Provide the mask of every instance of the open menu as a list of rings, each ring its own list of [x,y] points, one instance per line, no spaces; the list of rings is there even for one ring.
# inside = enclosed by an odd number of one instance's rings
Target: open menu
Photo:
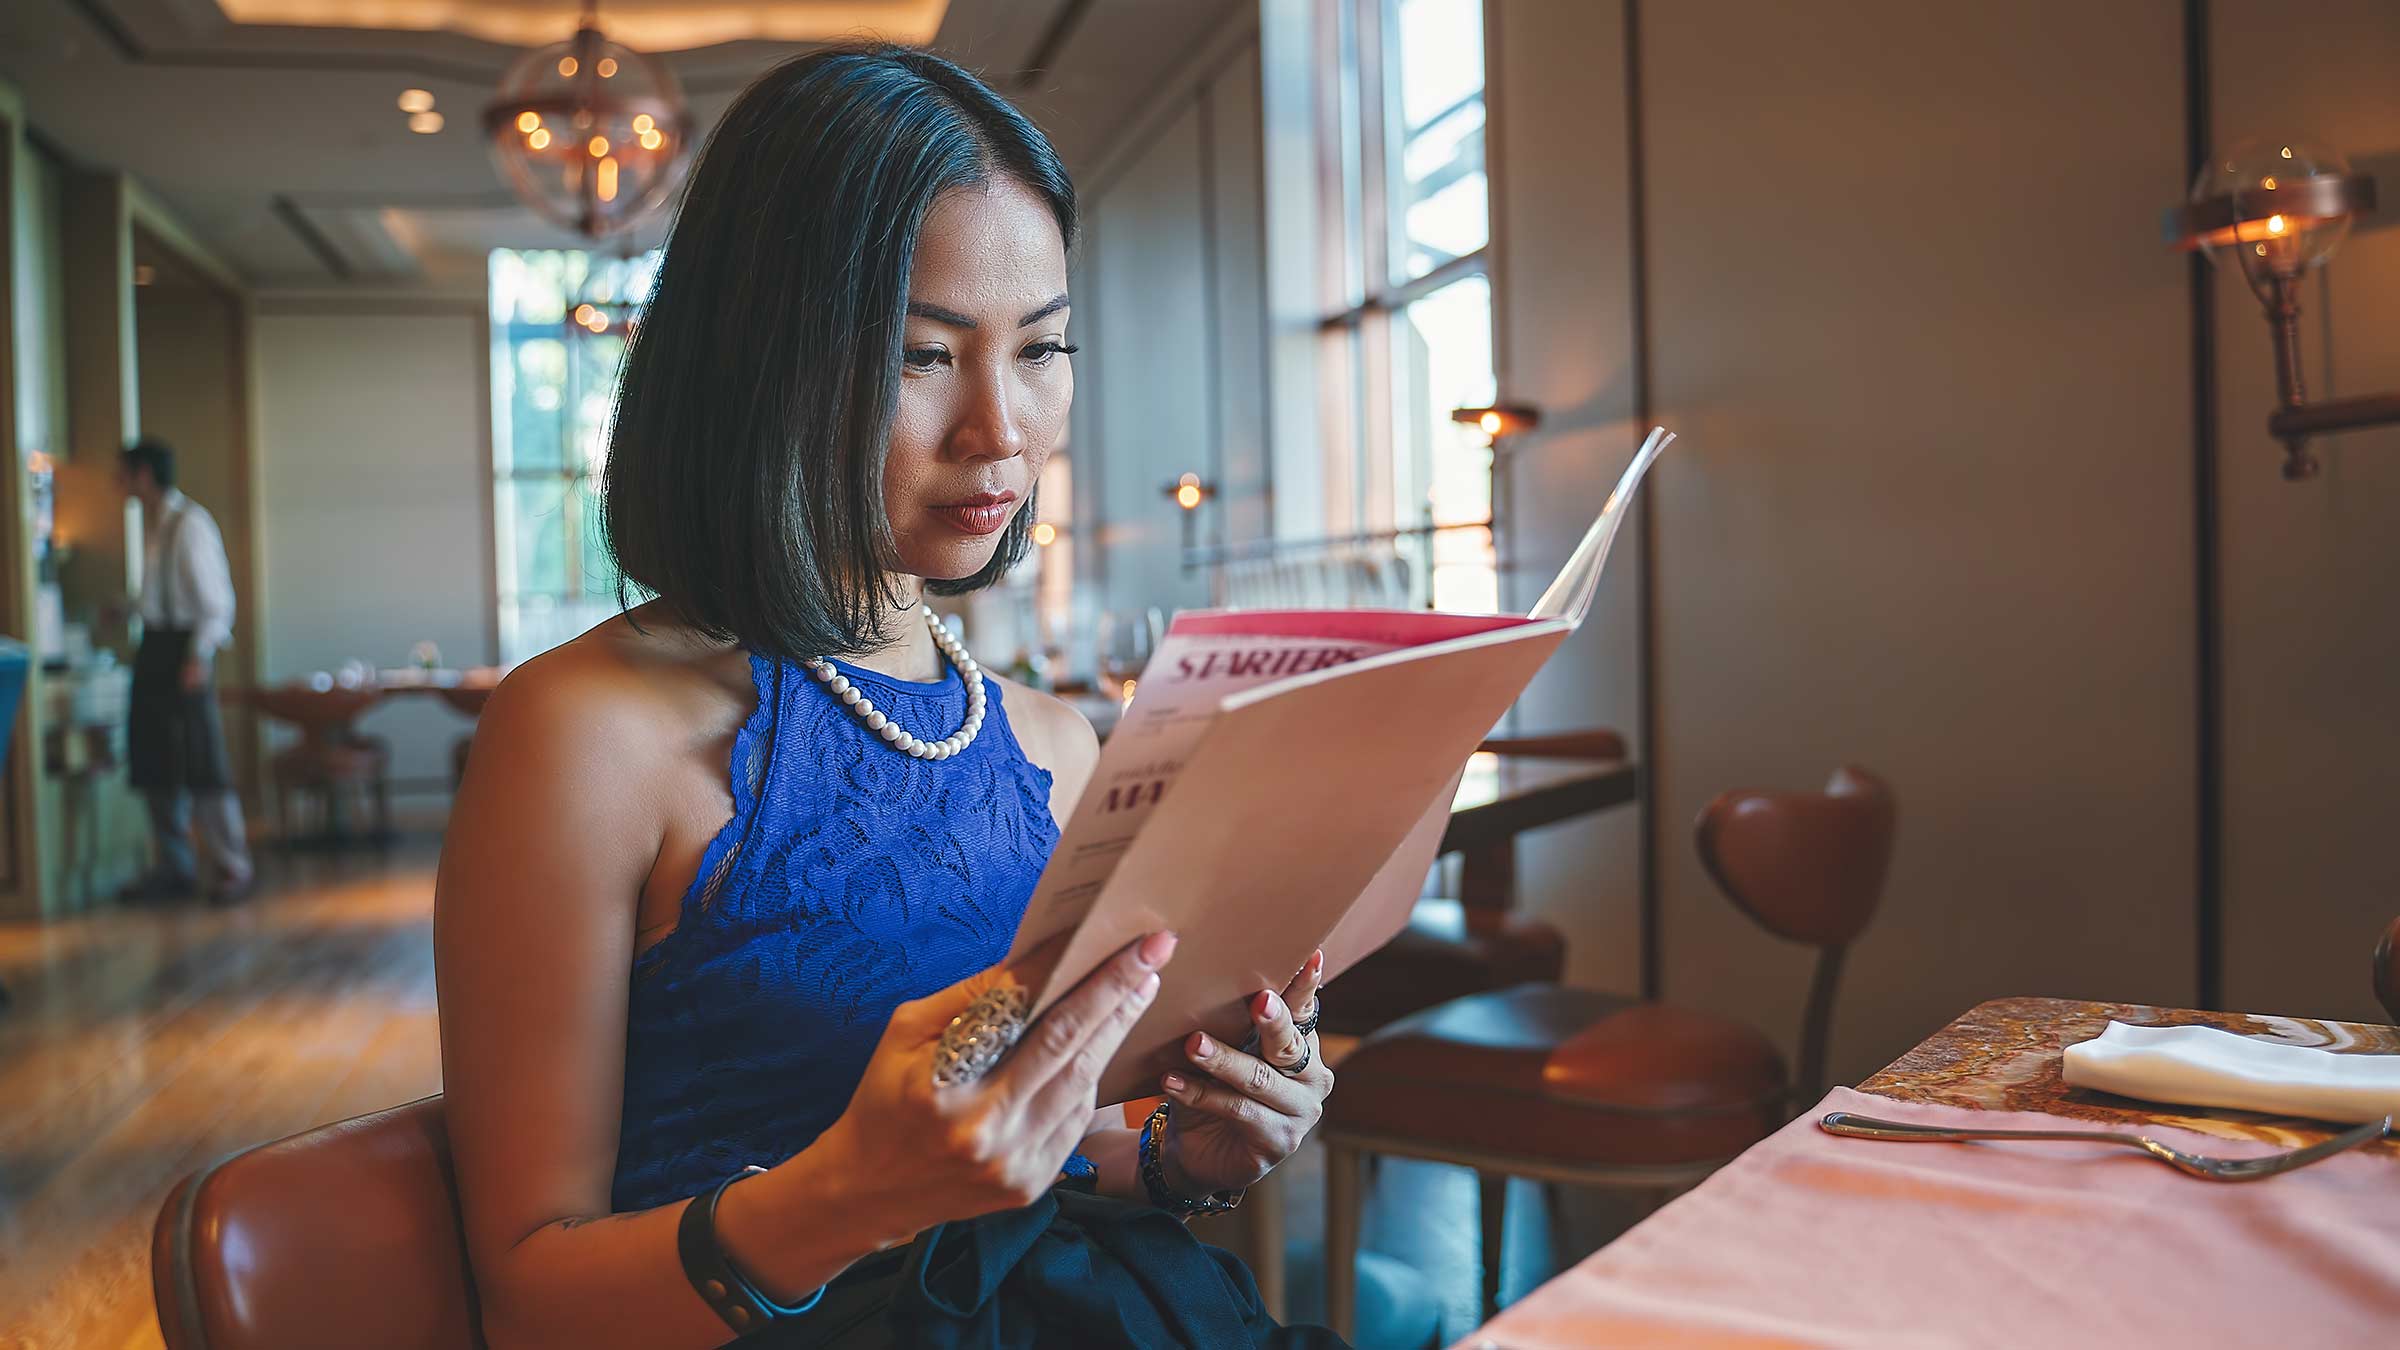
[[[1329,980],[1402,931],[1420,894],[1466,760],[1588,610],[1610,547],[1642,477],[1674,436],[1659,427],[1648,436],[1577,549],[1528,616],[1368,610],[1199,611],[1179,614],[1147,664],[1032,896],[1008,961],[1033,991],[1036,1016],[1127,941],[1166,927],[1180,938],[1156,998],[1101,1078],[1103,1105],[1153,1094],[1158,1074],[1181,1063],[1179,1041],[1196,1027],[1238,1045],[1250,1035],[1245,1000],[1261,988],[1282,988],[1315,948],[1325,948]]]

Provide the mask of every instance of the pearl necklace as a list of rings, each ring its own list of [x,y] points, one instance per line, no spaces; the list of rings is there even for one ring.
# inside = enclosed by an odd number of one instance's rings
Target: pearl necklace
[[[957,638],[929,608],[922,610],[935,645],[964,681],[967,701],[964,722],[956,733],[940,741],[927,742],[907,732],[880,710],[827,659],[813,658],[803,662],[804,668],[884,742],[916,759],[940,761],[961,753],[973,743],[984,720],[986,699],[980,667]]]

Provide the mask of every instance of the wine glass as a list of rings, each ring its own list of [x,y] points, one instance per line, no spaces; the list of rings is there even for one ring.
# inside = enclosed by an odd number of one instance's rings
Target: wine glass
[[[1163,634],[1164,617],[1156,607],[1137,611],[1105,611],[1100,617],[1098,628],[1098,664],[1105,690],[1129,705],[1139,678]]]

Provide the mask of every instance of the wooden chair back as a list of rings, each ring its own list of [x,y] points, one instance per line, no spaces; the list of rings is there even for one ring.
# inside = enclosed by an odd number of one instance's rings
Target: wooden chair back
[[[1804,1104],[1821,1096],[1831,1011],[1847,946],[1867,927],[1880,902],[1896,834],[1896,804],[1886,783],[1857,765],[1835,770],[1823,792],[1796,794],[1741,789],[1722,794],[1703,808],[1695,827],[1697,851],[1710,876],[1737,907],[1773,934],[1820,948],[1819,960],[1803,1022],[1800,1065],[1793,1089]]]

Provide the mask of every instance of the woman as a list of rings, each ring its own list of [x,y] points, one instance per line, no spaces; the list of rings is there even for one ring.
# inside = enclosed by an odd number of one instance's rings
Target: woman
[[[493,1347],[707,1347],[755,1330],[769,1344],[1332,1344],[1324,1332],[1275,1329],[1239,1263],[1190,1241],[1178,1217],[1219,1204],[1292,1153],[1332,1084],[1309,1039],[1321,960],[1253,1000],[1255,1052],[1191,1036],[1191,1069],[1161,1079],[1169,1105],[1141,1131],[1095,1107],[1097,1073],[1155,991],[1175,937],[1154,933],[1092,973],[982,1079],[936,1086],[936,1052],[990,979],[1097,753],[1093,731],[1064,704],[982,673],[923,605],[994,582],[1027,551],[1038,472],[1064,426],[1072,393],[1065,258],[1077,223],[1071,185],[1042,134],[959,67],[917,51],[883,48],[817,53],[777,68],[735,102],[698,166],[622,378],[605,492],[609,539],[625,576],[659,598],[520,668],[486,709],[441,863],[436,933],[448,1123],[484,1328]]]

